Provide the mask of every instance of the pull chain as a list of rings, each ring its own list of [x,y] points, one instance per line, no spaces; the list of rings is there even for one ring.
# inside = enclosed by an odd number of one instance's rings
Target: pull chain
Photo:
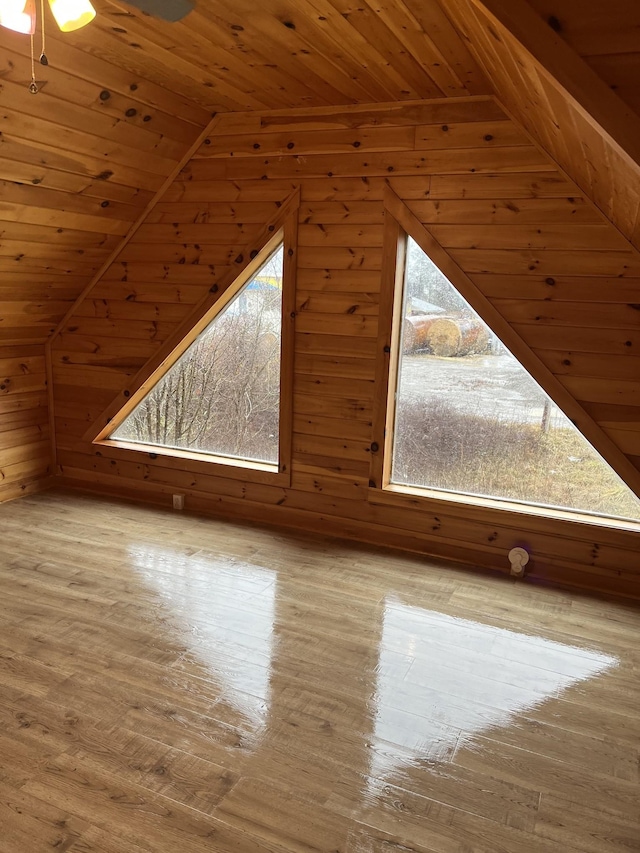
[[[44,0],[41,0],[41,32],[42,46],[40,58],[40,63],[45,66],[49,65],[48,60],[45,51],[45,11]]]
[[[29,91],[34,95],[38,93],[38,87],[36,82],[35,71],[34,46],[34,37],[32,33],[30,36],[30,47],[31,69],[31,82],[29,86]]]

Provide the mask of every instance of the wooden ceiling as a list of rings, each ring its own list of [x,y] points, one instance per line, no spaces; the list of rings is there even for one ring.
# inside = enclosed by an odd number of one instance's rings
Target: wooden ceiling
[[[77,33],[61,35],[51,20],[47,19],[47,67],[36,66],[41,91],[35,97],[26,90],[30,79],[29,38],[0,29],[0,344],[45,341],[78,295],[115,250],[183,160],[215,113],[251,110],[456,97],[497,93],[531,132],[569,172],[549,127],[557,121],[529,91],[521,104],[513,96],[514,81],[505,76],[502,44],[494,67],[468,0],[263,0],[199,0],[197,9],[179,24],[169,24],[150,18],[130,7],[99,0],[97,20]],[[607,21],[607,53],[598,52],[597,36],[602,24],[598,12],[579,24],[585,3],[572,0],[530,0],[541,15],[559,20],[563,35],[607,81],[615,81],[630,105],[638,109],[638,94],[633,85],[640,55],[624,21]],[[572,175],[628,237],[633,237],[639,197],[624,189],[625,218],[620,213],[623,204],[606,191],[608,176],[597,170],[589,185]],[[608,14],[631,16],[634,28],[639,14],[629,2],[606,3]],[[624,169],[615,177],[621,189],[632,187]],[[563,125],[559,135],[580,133],[578,125]]]
[[[384,0],[379,4],[356,3],[348,0],[230,0],[199,0],[197,8],[180,23],[168,25],[131,9],[104,3],[87,41],[79,32],[76,44],[108,61],[114,61],[211,111],[310,106],[430,98],[486,93],[491,89],[472,56],[436,0]]]
[[[626,104],[640,115],[640,4],[635,0],[609,0],[605,2],[587,3],[583,0],[529,0],[530,4],[559,36],[568,43]]]
[[[544,6],[545,16],[541,17],[526,0],[442,0],[480,63],[490,75],[498,97],[541,145],[636,248],[640,248],[640,116],[561,38],[561,33],[572,30],[564,17],[550,13],[550,2]],[[615,0],[606,10],[613,17],[618,16],[616,26],[618,33],[630,25],[636,33],[636,57],[640,57],[639,11],[633,12],[631,3]],[[558,12],[565,7],[576,21],[584,14],[588,20],[593,3],[579,5],[568,0],[560,0]],[[591,17],[594,43],[596,38],[597,15]]]
[[[107,62],[73,45],[74,40],[54,33],[54,24],[46,46],[51,65],[36,67],[41,92],[32,96],[27,88],[30,79],[29,38],[0,28],[0,343],[39,341],[47,338],[74,299],[138,218],[209,119],[209,111],[125,69],[123,63]]]
[[[271,0],[257,5],[253,0],[203,0],[183,22],[168,25],[127,7],[99,1],[96,21],[79,32],[62,35],[47,18],[48,67],[36,66],[40,91],[35,97],[26,90],[30,79],[29,39],[0,28],[0,106],[2,114],[0,145],[0,343],[42,341],[49,336],[74,300],[122,240],[216,112],[255,109],[448,97],[491,92],[490,86],[466,46],[436,1],[412,0],[357,6],[338,0]]]

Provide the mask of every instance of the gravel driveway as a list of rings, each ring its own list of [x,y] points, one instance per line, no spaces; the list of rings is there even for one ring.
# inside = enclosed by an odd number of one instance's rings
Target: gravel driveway
[[[541,422],[546,396],[512,356],[504,354],[473,355],[462,357],[440,358],[427,354],[403,355],[400,373],[400,398],[404,400],[427,401],[434,395],[465,412],[477,412],[487,416],[522,422]],[[560,426],[567,421],[556,405],[552,404],[551,424]]]

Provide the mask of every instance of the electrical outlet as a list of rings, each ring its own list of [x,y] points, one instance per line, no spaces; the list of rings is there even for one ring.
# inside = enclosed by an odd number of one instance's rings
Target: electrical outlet
[[[184,510],[184,499],[185,501],[184,495],[180,494],[173,494],[173,506],[174,510]]]

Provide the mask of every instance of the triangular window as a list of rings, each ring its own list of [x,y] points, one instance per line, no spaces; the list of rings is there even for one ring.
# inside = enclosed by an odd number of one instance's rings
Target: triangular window
[[[246,282],[109,436],[109,440],[277,465],[279,454],[280,375],[282,311],[283,247],[281,243],[265,260],[253,277]]]
[[[501,342],[414,240],[408,237],[405,267],[391,475],[391,484],[452,492],[635,521],[640,520],[640,502],[637,498]]]

